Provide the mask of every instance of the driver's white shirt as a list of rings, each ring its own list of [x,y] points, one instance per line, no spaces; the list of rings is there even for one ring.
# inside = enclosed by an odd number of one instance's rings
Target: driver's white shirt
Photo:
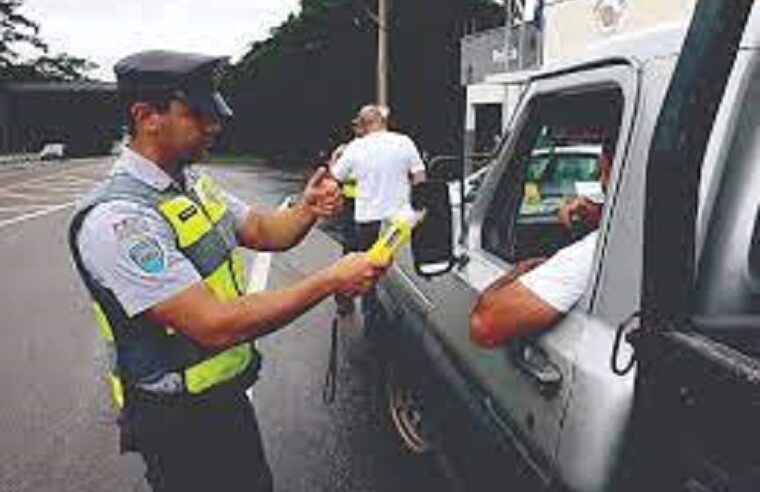
[[[566,313],[576,304],[586,290],[592,272],[594,252],[599,232],[595,230],[579,240],[558,251],[544,263],[519,277],[518,281],[525,287],[559,312]]]

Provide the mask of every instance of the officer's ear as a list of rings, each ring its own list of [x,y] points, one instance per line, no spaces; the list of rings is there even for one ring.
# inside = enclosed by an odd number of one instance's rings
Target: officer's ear
[[[156,134],[159,130],[161,122],[160,118],[161,112],[156,106],[146,102],[135,102],[130,107],[130,114],[134,122],[136,133]]]

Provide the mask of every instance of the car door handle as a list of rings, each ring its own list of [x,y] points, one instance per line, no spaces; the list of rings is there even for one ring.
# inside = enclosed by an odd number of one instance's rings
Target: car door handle
[[[518,341],[510,347],[511,356],[516,366],[530,378],[544,396],[549,397],[553,397],[558,391],[562,383],[562,374],[560,370],[550,359],[543,349],[533,342]]]

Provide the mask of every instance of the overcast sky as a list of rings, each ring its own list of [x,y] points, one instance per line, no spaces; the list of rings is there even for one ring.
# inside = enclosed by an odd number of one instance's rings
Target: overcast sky
[[[171,49],[232,56],[234,60],[245,52],[250,42],[267,38],[270,29],[285,20],[289,13],[298,11],[299,0],[25,0],[21,12],[41,25],[41,36],[50,46],[52,53],[64,52],[89,59],[101,65],[92,75],[103,80],[113,80],[112,65],[120,58],[133,52],[145,49]]]

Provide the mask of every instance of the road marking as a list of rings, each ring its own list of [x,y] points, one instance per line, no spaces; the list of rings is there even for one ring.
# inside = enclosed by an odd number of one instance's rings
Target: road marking
[[[39,195],[7,190],[3,189],[0,189],[0,197],[6,198],[17,198],[27,200],[38,200],[43,197]]]
[[[249,272],[249,282],[246,289],[246,293],[250,293],[260,291],[265,289],[268,279],[271,264],[272,254],[268,252],[260,252],[255,255],[253,263]]]
[[[76,176],[66,176],[62,178],[52,179],[43,179],[19,183],[17,184],[20,186],[31,186],[35,187],[44,186],[89,186],[98,181],[99,180],[93,179],[83,178]]]
[[[92,185],[92,182],[88,185],[69,183],[63,183],[58,182],[54,183],[42,183],[20,184],[16,186],[10,186],[7,188],[16,188],[27,189],[31,191],[51,191],[62,190],[67,191],[84,189]]]
[[[76,169],[65,169],[54,172],[48,173],[44,175],[13,183],[0,188],[0,192],[1,191],[6,188],[12,188],[29,184],[37,183],[46,181],[51,179],[62,174],[70,173],[74,173],[81,170],[78,168]],[[79,179],[81,177],[77,174],[70,174],[67,176],[75,176]],[[89,170],[93,168],[89,168]]]
[[[43,216],[74,206],[77,201],[73,201],[63,204],[47,207],[42,210],[25,214],[11,219],[0,221],[0,229],[21,222]]]
[[[272,256],[272,252],[258,252],[255,257],[252,265],[249,271],[249,282],[246,289],[246,294],[264,290],[267,285],[271,268]],[[245,391],[249,401],[253,402],[253,386]],[[278,208],[279,211],[287,208],[288,203],[287,198]]]
[[[29,204],[25,205],[3,206],[0,206],[0,213],[14,212],[33,209],[38,209],[46,207],[50,205],[44,204]]]
[[[246,289],[246,293],[250,293],[260,291],[265,289],[267,284],[269,275],[271,268],[272,256],[272,252],[258,252],[255,257],[249,273],[249,282]],[[278,210],[283,210],[288,207],[289,202],[287,198],[279,205]]]

